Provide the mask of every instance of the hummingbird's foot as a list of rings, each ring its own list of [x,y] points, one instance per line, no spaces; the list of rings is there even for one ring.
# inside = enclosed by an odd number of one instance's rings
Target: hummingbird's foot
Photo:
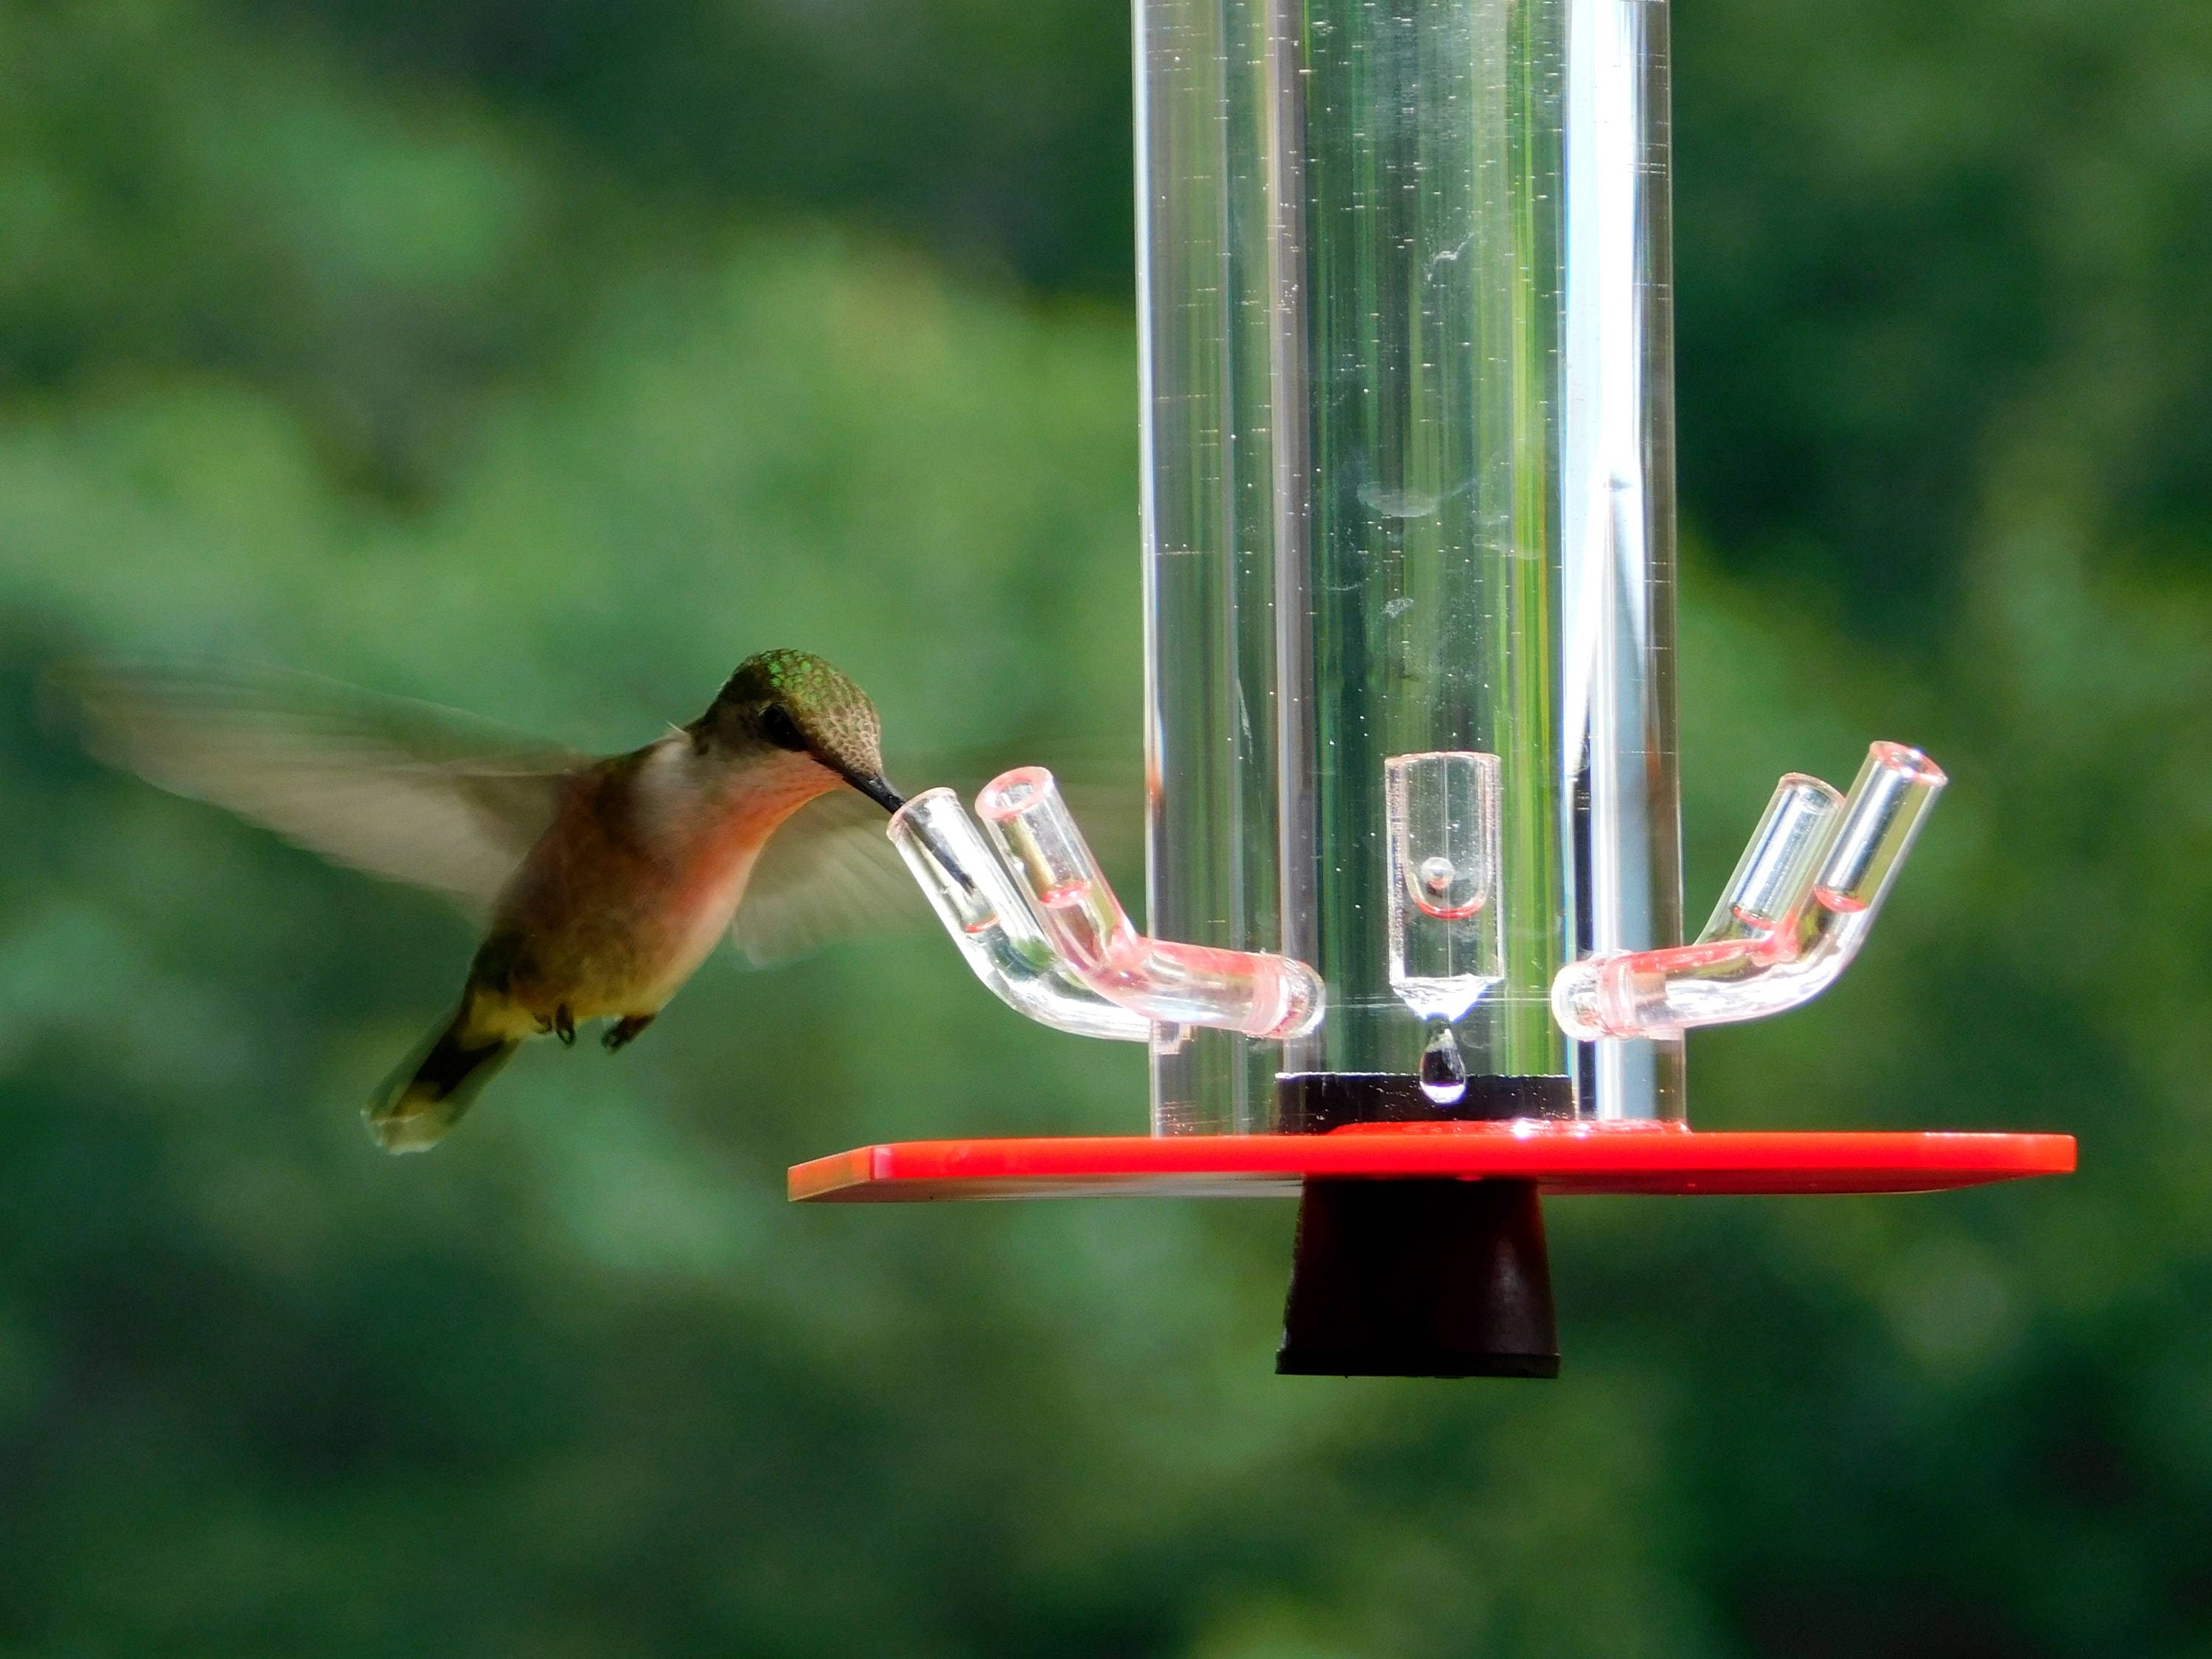
[[[542,1034],[556,1035],[564,1047],[573,1048],[576,1039],[575,1024],[568,1005],[562,1004],[557,1006],[551,1019],[540,1018],[537,1022],[537,1029]]]
[[[656,1015],[647,1014],[641,1016],[625,1016],[606,1031],[602,1039],[605,1047],[609,1053],[619,1052],[653,1022]]]

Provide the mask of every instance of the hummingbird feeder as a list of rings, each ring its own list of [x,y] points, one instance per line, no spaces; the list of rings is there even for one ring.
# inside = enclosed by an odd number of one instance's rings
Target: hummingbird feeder
[[[1916,1192],[2072,1169],[2069,1136],[1903,1133],[1692,1133],[1685,1121],[1683,1034],[1796,1007],[1835,981],[1866,938],[1946,778],[1916,749],[1877,742],[1847,793],[1798,774],[1783,779],[1704,931],[1684,944],[1677,769],[1666,0],[1135,0],[1151,936],[1126,917],[1046,770],[1006,772],[976,799],[981,830],[946,789],[916,796],[890,833],[977,976],[1020,1012],[1077,1035],[1150,1044],[1151,1135],[933,1142],[872,1146],[794,1168],[792,1196],[832,1201],[1096,1194],[1303,1194],[1279,1371],[1341,1374],[1552,1376],[1559,1362],[1539,1193]]]

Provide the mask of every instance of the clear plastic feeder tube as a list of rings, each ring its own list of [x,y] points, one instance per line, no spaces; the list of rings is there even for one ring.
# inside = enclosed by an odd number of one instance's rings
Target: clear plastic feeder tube
[[[1057,957],[1022,895],[949,788],[934,788],[915,796],[893,817],[887,833],[978,979],[1011,1007],[1048,1026],[1080,1036],[1140,1042],[1152,1037],[1151,1021],[1091,992]]]
[[[1819,779],[1793,772],[1781,780],[1698,941],[1760,939],[1771,936],[1797,912],[1809,894],[1845,799],[1842,793]]]
[[[1006,772],[987,786],[977,799],[977,811],[1005,861],[1027,888],[1053,948],[1079,979],[1101,996],[1156,1024],[1229,1029],[1255,1038],[1279,1042],[1311,1029],[1326,1006],[1323,984],[1305,964],[1279,956],[1200,946],[1144,937],[1131,925],[1062,799],[1050,772],[1033,766]]]
[[[1619,1119],[1680,1114],[1680,1048],[1668,1042],[1574,1044],[1551,1018],[1551,981],[1574,958],[1674,944],[1682,938],[1672,666],[1674,549],[1664,0],[1137,0],[1140,301],[1148,629],[1149,927],[1158,935],[1310,963],[1328,982],[1326,1019],[1290,1043],[1213,1030],[1154,1049],[1155,1121],[1170,1128],[1246,1131],[1271,1127],[1281,1073],[1411,1074],[1421,1062],[1429,1024],[1402,995],[1388,814],[1393,757],[1462,752],[1497,757],[1498,852],[1486,913],[1498,948],[1497,978],[1464,1014],[1460,1036],[1471,1073],[1553,1080],[1583,1114]]]
[[[1419,1060],[1419,1085],[1433,1104],[1449,1107],[1464,1099],[1468,1073],[1454,1026],[1504,978],[1503,941],[1497,886],[1499,866],[1499,760],[1495,755],[1456,751],[1392,757],[1385,764],[1389,869],[1389,977],[1393,991],[1409,1011],[1426,1022],[1427,1039]]]
[[[1688,1029],[1759,1018],[1800,1006],[1836,981],[1862,946],[1930,807],[1947,781],[1941,769],[1917,750],[1894,743],[1876,743],[1840,808],[1828,810],[1816,860],[1805,860],[1791,908],[1777,926],[1758,933],[1723,932],[1690,945],[1593,958],[1563,970],[1553,988],[1554,1012],[1565,1030],[1583,1040],[1677,1036]],[[1788,779],[1754,839],[1754,853],[1776,821],[1793,781]],[[1743,866],[1730,888],[1747,885]]]
[[[1499,757],[1472,751],[1395,757],[1386,763],[1386,805],[1390,865],[1389,896],[1389,981],[1401,1003],[1422,1020],[1455,1024],[1504,978],[1504,943],[1496,891],[1498,861]]]

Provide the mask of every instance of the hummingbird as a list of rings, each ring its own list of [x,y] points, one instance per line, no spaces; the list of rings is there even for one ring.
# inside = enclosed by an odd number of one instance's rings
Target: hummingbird
[[[904,803],[883,772],[878,714],[859,686],[818,655],[782,648],[741,662],[700,717],[633,750],[603,758],[531,740],[448,711],[289,675],[86,668],[62,676],[94,752],[173,792],[223,805],[337,861],[444,892],[488,922],[453,1010],[395,1072],[364,1112],[373,1138],[390,1153],[422,1152],[441,1140],[524,1042],[545,1035],[572,1047],[584,1022],[605,1019],[604,1047],[618,1052],[641,1034],[725,937],[757,963],[794,954],[912,890],[881,832],[867,833],[867,815]]]

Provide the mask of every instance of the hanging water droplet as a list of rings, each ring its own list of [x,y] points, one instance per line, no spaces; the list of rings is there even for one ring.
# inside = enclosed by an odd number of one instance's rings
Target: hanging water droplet
[[[1417,871],[1425,888],[1432,894],[1442,895],[1449,890],[1456,877],[1456,872],[1450,860],[1442,856],[1432,856],[1421,861]]]
[[[1420,1059],[1419,1085],[1425,1096],[1437,1105],[1457,1104],[1467,1091],[1468,1071],[1449,1024],[1438,1024]]]

